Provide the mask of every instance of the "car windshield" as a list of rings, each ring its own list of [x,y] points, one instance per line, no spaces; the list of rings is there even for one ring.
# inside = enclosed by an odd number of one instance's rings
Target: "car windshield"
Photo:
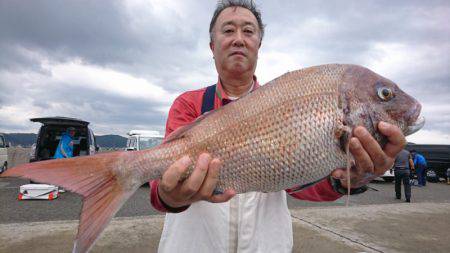
[[[161,137],[141,137],[139,142],[139,146],[140,150],[148,149],[160,144],[161,143],[162,143],[163,138]]]
[[[4,136],[0,136],[0,147],[5,147],[5,143],[3,137]]]

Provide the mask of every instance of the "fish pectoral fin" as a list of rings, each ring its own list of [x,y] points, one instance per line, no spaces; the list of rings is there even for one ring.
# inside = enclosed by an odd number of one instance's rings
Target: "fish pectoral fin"
[[[346,152],[346,148],[350,139],[352,135],[352,129],[349,127],[345,125],[342,125],[336,129],[335,132],[335,136],[339,141],[340,147],[343,152]]]
[[[346,168],[347,180],[348,184],[347,185],[348,193],[347,191],[346,207],[350,206],[349,205],[350,197],[350,169],[353,163],[354,163],[352,157],[352,156],[349,150],[349,142],[352,136],[352,130],[349,126],[342,124],[336,129],[335,133],[335,137],[339,140],[339,144],[341,149],[346,155],[347,164]]]

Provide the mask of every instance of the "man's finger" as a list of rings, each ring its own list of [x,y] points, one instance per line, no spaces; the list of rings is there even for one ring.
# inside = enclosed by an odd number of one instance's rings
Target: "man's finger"
[[[358,174],[363,174],[366,172],[373,173],[374,165],[369,155],[363,147],[361,143],[358,138],[352,137],[350,140],[350,144],[349,148],[354,158],[358,168],[359,169],[355,172]]]
[[[398,153],[403,149],[406,144],[406,140],[405,137],[402,132],[397,126],[384,122],[379,122],[378,127],[379,131],[388,138],[389,142],[385,145],[384,150],[387,156],[392,157],[390,158],[395,158]]]
[[[386,155],[379,144],[365,128],[361,127],[357,127],[354,131],[354,135],[357,137],[361,144],[364,150],[366,151],[370,158],[373,165],[372,169],[377,169],[379,168],[384,169],[386,166],[387,161],[387,157]],[[373,170],[371,171],[365,171],[372,174]]]
[[[200,199],[208,200],[211,197],[219,179],[219,171],[222,164],[219,159],[213,159],[210,164],[209,167],[206,177],[202,185],[198,194]]]
[[[344,169],[338,168],[340,169],[334,169],[336,170],[332,171],[331,176],[335,179],[344,179],[345,175]]]
[[[192,163],[189,157],[190,156],[184,156],[171,165],[164,173],[160,182],[160,189],[164,191],[169,192],[173,190],[177,185],[181,177],[187,170],[190,164]]]
[[[350,186],[351,188],[355,188],[355,184],[359,183],[362,179],[366,173],[360,168],[356,168],[356,166],[352,166],[350,170]],[[347,188],[348,184],[347,169],[345,168],[339,168],[332,171],[331,176],[335,179],[337,179],[341,181],[341,183],[342,187]]]
[[[229,201],[230,199],[236,195],[236,193],[235,191],[231,189],[227,189],[223,194],[213,195],[208,201],[215,203],[220,203]]]
[[[180,189],[180,191],[187,199],[190,198],[196,194],[202,185],[208,170],[209,164],[211,160],[211,156],[207,153],[203,153],[198,157],[197,162],[195,168],[190,176],[183,183]]]

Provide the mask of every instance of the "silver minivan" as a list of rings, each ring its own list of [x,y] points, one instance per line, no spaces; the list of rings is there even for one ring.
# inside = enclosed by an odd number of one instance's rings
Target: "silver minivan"
[[[5,136],[2,134],[0,134],[0,174],[8,168],[8,162],[7,149],[9,146],[6,142]]]

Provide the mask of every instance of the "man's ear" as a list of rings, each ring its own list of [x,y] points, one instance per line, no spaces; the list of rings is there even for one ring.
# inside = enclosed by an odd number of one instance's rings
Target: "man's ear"
[[[211,51],[214,52],[214,43],[211,41],[209,44]]]

